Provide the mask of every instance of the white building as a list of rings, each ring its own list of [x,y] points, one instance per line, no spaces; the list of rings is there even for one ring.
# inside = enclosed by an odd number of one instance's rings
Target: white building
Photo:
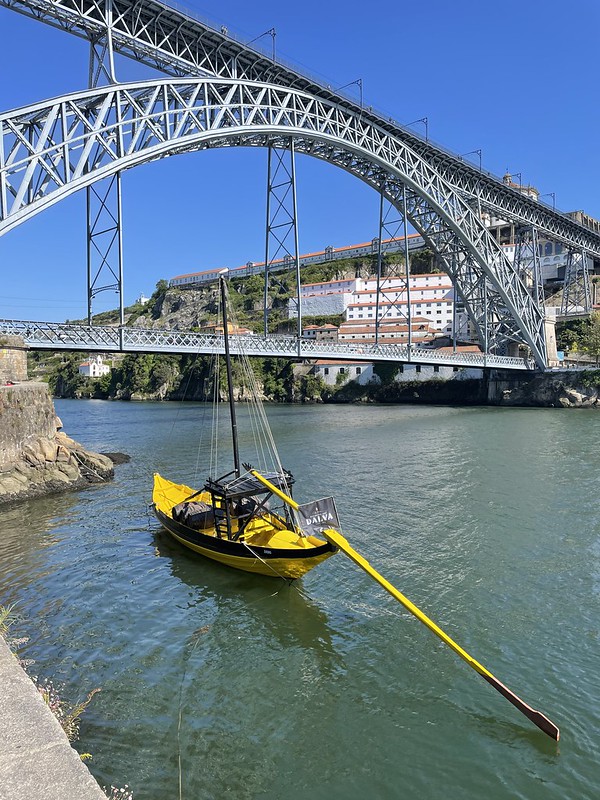
[[[410,275],[407,287],[406,277],[390,277],[380,280],[379,297],[377,290],[377,278],[373,276],[366,279],[357,278],[308,284],[301,286],[302,310],[304,316],[344,314],[347,323],[374,322],[376,318],[387,323],[407,323],[409,306],[412,319],[425,319],[431,325],[434,334],[443,334],[452,332],[454,317],[454,289],[447,273]],[[287,313],[291,319],[296,315],[296,302],[290,301]]]
[[[304,326],[302,332],[302,337],[311,341],[338,341],[338,328],[334,325],[326,324],[321,326],[313,325]]]
[[[346,309],[346,321],[374,320],[378,318],[387,322],[408,320],[409,306],[411,318],[422,318],[430,322],[435,332],[448,334],[452,331],[454,308],[454,292],[452,284],[446,272],[420,275],[411,275],[407,287],[405,279],[391,277],[381,281],[378,304],[377,279],[373,277],[363,281],[361,288],[354,292],[354,300]]]
[[[369,362],[355,362],[332,360],[319,360],[314,363],[312,370],[315,375],[322,378],[326,385],[334,387],[342,385],[349,381],[355,381],[361,385],[373,382],[379,383],[380,379],[374,371],[373,364]],[[483,369],[445,366],[440,365],[401,364],[394,378],[396,383],[421,382],[433,380],[457,380],[482,379]]]
[[[89,360],[80,364],[78,370],[80,375],[93,378],[98,378],[108,374],[112,371],[109,365],[103,363],[103,359],[101,355],[94,355],[90,356]]]
[[[313,373],[317,376],[322,378],[326,385],[331,386],[337,386],[349,380],[353,380],[362,385],[364,385],[374,379],[379,380],[373,371],[373,364],[369,362],[355,362],[335,360],[317,360],[313,366]]]

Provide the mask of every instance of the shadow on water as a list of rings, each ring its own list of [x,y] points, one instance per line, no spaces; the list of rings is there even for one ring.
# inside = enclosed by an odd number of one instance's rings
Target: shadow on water
[[[191,605],[207,602],[226,618],[231,615],[248,617],[247,623],[258,634],[265,635],[277,641],[282,648],[297,647],[311,651],[318,660],[318,664],[323,676],[328,676],[343,668],[343,660],[334,643],[336,634],[327,615],[305,592],[300,581],[289,582],[284,580],[246,573],[186,552],[181,546],[171,540],[165,531],[159,529],[152,532],[152,541],[156,556],[170,560],[170,574],[191,589],[195,599]],[[195,630],[193,636],[199,630],[205,633],[210,624]]]

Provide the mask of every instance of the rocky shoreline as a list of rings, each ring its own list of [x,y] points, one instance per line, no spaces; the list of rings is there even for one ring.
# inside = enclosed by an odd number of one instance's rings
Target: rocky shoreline
[[[15,502],[52,493],[80,489],[94,483],[103,483],[112,479],[114,475],[114,463],[111,457],[85,449],[81,444],[68,436],[62,429],[62,423],[55,413],[53,404],[45,384],[24,383],[19,385],[0,387],[0,441],[2,453],[0,457],[0,504]]]
[[[108,457],[101,454],[85,450],[82,445],[59,430],[53,440],[41,436],[30,439],[23,449],[23,457],[9,469],[0,473],[0,504],[28,499],[56,492],[81,489],[93,483],[103,483],[112,479],[114,475],[113,461]]]

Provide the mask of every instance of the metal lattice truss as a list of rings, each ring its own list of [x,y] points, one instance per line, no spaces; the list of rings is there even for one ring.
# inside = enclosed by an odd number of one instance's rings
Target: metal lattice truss
[[[79,325],[75,324],[8,320],[0,320],[0,334],[19,335],[31,348],[56,351],[67,350],[93,352],[101,352],[223,354],[224,340],[221,334],[203,334],[194,332],[126,327]],[[230,350],[234,355],[267,356],[306,359],[323,359],[332,358],[354,362],[390,361],[453,367],[489,368],[525,371],[535,369],[534,362],[526,359],[469,352],[450,352],[398,344],[378,344],[362,343],[358,346],[335,342],[317,342],[290,336],[230,335]]]
[[[546,362],[543,315],[512,265],[462,193],[443,179],[430,164],[401,141],[353,111],[305,93],[271,85],[212,78],[135,83],[89,90],[0,115],[0,235],[74,192],[112,174],[161,157],[216,146],[288,146],[292,139],[296,151],[320,158],[342,168],[374,187],[401,211],[404,186],[408,219],[438,255],[454,282],[481,340],[490,352],[501,352],[508,339],[527,344],[541,368]]]
[[[296,273],[297,293],[295,300],[298,329],[298,338],[302,333],[299,251],[298,240],[298,224],[295,171],[295,153],[292,139],[290,147],[286,150],[269,146],[268,151],[268,165],[266,219],[266,242],[264,268],[264,332],[267,336],[269,312],[273,301],[269,293],[271,280],[280,285],[277,279],[271,279],[271,270],[276,262],[283,261],[287,269],[295,268]]]
[[[124,55],[170,75],[180,76],[207,75],[274,84],[305,92],[325,102],[362,115],[365,122],[383,129],[386,133],[409,147],[435,170],[442,179],[498,217],[535,226],[540,235],[585,250],[592,256],[600,257],[600,235],[548,206],[525,196],[499,179],[416,134],[388,116],[379,114],[370,107],[366,107],[328,85],[301,72],[297,67],[286,64],[235,38],[231,33],[192,16],[186,11],[169,7],[158,0],[0,0],[0,5],[83,38],[96,45]]]
[[[381,323],[392,321],[394,317],[401,319],[408,325],[408,343],[412,344],[411,320],[412,322],[410,283],[409,277],[410,267],[408,256],[408,221],[403,213],[399,213],[398,209],[388,201],[382,192],[380,199],[379,228],[377,246],[377,277],[375,319],[375,339],[378,343]],[[404,244],[404,262],[396,265],[384,264],[384,243],[385,242],[398,246]],[[402,292],[395,291],[400,284]],[[403,195],[403,211],[405,199]]]
[[[514,265],[515,269],[540,307],[545,307],[545,302],[541,272],[540,257],[540,248],[536,228],[521,226],[516,230]]]
[[[561,316],[588,314],[592,309],[591,290],[588,265],[588,257],[586,251],[576,251],[570,249],[567,256],[561,311]]]

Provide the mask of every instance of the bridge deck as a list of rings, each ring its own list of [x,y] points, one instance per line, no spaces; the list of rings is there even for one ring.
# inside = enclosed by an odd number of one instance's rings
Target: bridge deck
[[[31,349],[112,353],[165,353],[224,354],[224,340],[222,335],[183,331],[111,326],[95,326],[61,323],[0,320],[0,333],[20,336]],[[414,363],[414,364],[514,370],[531,370],[535,368],[534,363],[526,359],[470,352],[447,352],[416,345],[398,344],[376,344],[368,342],[347,343],[337,342],[314,342],[291,336],[271,335],[267,337],[252,335],[230,335],[230,350],[234,354],[277,357],[291,359],[332,359],[349,361]]]

